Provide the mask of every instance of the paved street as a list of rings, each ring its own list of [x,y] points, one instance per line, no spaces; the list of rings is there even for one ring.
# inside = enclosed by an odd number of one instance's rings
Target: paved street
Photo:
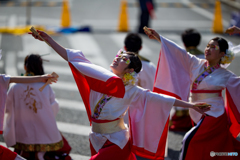
[[[5,73],[11,75],[20,75],[24,73],[23,62],[26,55],[31,53],[48,54],[42,58],[51,62],[44,62],[44,68],[46,73],[56,72],[60,76],[58,82],[51,85],[54,90],[60,105],[60,109],[56,119],[58,127],[69,142],[72,148],[71,156],[75,160],[84,160],[89,159],[90,155],[88,135],[90,128],[86,112],[84,106],[69,68],[68,63],[59,57],[46,43],[34,40],[31,36],[26,34],[19,36],[8,34],[0,34],[0,47],[2,50],[3,57],[0,63],[0,73]],[[117,32],[117,28],[120,4],[115,1],[108,0],[94,1],[74,0],[70,1],[72,20],[72,26],[90,26],[93,32],[83,33],[53,35],[53,38],[64,47],[82,50],[85,55],[91,62],[104,67],[108,69],[118,50],[123,47],[123,40],[127,33],[121,32]],[[239,44],[240,40],[239,37],[233,37],[223,34],[215,34],[211,32],[212,20],[214,16],[214,1],[208,1],[168,0],[164,1],[156,0],[158,6],[156,11],[157,19],[152,21],[152,28],[156,29],[162,35],[183,46],[180,35],[183,30],[190,27],[194,27],[200,31],[202,35],[202,39],[200,47],[202,51],[210,39],[216,36],[222,36],[235,44]],[[52,7],[32,7],[32,16],[31,20],[32,24],[39,24],[51,27],[59,27],[60,21],[61,5],[57,5]],[[0,6],[0,26],[15,26],[24,25],[26,20],[25,15],[25,8],[17,6]],[[155,64],[157,64],[158,56],[161,46],[159,42],[149,39],[144,35],[142,35],[143,41],[143,48],[140,54],[148,58]],[[168,159],[177,160],[181,146],[181,141],[185,133],[183,132],[169,132],[168,143]],[[128,9],[129,11],[129,31],[135,31],[137,26],[138,8],[133,5],[136,1],[130,0],[127,2],[131,4]],[[231,13],[234,9],[228,7],[222,4],[223,16],[223,24],[225,29],[228,27]],[[238,55],[233,63],[228,68],[238,75],[240,75],[239,65],[240,58]],[[204,8],[199,2],[205,2],[209,6]],[[4,140],[0,135],[0,144],[4,146]],[[195,7],[189,7],[189,2],[194,2]],[[177,7],[177,1],[182,7]],[[164,2],[169,6],[163,6]],[[61,2],[61,0],[57,1],[54,2]]]

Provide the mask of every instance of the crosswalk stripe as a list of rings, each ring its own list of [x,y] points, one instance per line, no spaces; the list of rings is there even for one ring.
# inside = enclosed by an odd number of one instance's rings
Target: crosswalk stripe
[[[73,134],[75,134],[85,136],[89,136],[90,130],[91,132],[91,128],[92,127],[88,126],[77,124],[68,123],[62,122],[57,121],[57,125],[59,130],[62,132]]]
[[[90,156],[86,156],[77,154],[74,154],[70,153],[71,158],[75,160],[89,160],[90,158]],[[6,144],[7,143],[1,142],[0,141],[0,145],[5,146],[3,147],[7,147]],[[11,149],[9,150],[14,151],[14,148],[10,147],[7,149]]]
[[[59,81],[56,83],[51,84],[51,87],[54,89],[58,89],[72,91],[78,91],[78,89],[76,83],[74,82],[70,83],[72,82],[67,82]]]
[[[66,36],[72,49],[74,49],[81,50],[87,59],[91,61],[94,65],[95,64],[99,65],[105,68],[109,68],[107,60],[104,57],[103,52],[96,41],[91,34],[85,33],[77,33],[75,34],[74,34]]]
[[[121,48],[124,49],[124,40],[127,34],[125,33],[116,33],[118,34],[114,33],[116,34],[111,34],[110,36],[111,38],[116,44],[119,48],[120,50]],[[142,49],[140,50],[140,54],[144,56],[148,56],[152,54],[151,50],[143,43],[142,45]]]
[[[83,102],[79,101],[70,100],[64,99],[58,99],[60,98],[56,99],[59,101],[60,108],[72,109],[77,110],[86,111],[85,107]]]

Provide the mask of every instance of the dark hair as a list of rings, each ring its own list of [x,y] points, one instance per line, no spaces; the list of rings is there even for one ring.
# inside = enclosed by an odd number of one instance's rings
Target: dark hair
[[[44,70],[42,64],[42,59],[40,55],[38,54],[29,54],[31,55],[27,55],[25,58],[24,64],[26,68],[26,72],[30,72],[28,73],[32,72],[36,75],[42,75],[44,74]]]
[[[201,39],[201,35],[200,34],[197,30],[193,29],[188,29],[184,31],[181,36],[183,42],[185,46],[185,47],[189,47],[192,46],[197,47],[199,44]]]
[[[142,40],[140,36],[136,33],[130,33],[125,37],[124,44],[125,46],[127,51],[131,52],[135,52],[137,55],[138,53],[141,48],[142,44]]]
[[[138,56],[138,55],[133,52],[127,52],[125,53],[129,55],[130,63],[128,67],[126,68],[133,68],[136,73],[139,73],[140,72],[142,67],[142,63]]]
[[[229,48],[228,43],[224,38],[219,37],[215,37],[215,38],[210,39],[217,42],[219,46],[220,52],[224,52],[226,55],[226,50]]]

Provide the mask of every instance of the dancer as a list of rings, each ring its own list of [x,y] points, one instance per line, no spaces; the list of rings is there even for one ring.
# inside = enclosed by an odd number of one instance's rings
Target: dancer
[[[144,57],[139,54],[139,52],[142,48],[142,40],[139,34],[135,33],[128,33],[124,41],[124,49],[129,52],[133,52],[137,54],[141,61],[142,65],[142,70],[139,72],[138,77],[137,85],[143,88],[148,89],[152,91],[153,89],[154,79],[156,71],[156,67],[151,61]]]
[[[180,99],[187,100],[191,89],[191,102],[205,102],[211,105],[211,111],[206,112],[207,116],[202,116],[190,108],[190,115],[192,119],[197,125],[184,135],[182,150],[180,157],[181,160],[203,160],[217,159],[219,160],[226,159],[226,156],[211,157],[210,152],[233,152],[240,151],[239,149],[240,143],[235,139],[238,135],[240,131],[239,123],[240,121],[240,103],[239,98],[240,94],[239,90],[240,84],[240,79],[233,73],[224,68],[230,64],[233,59],[233,52],[239,49],[240,46],[229,48],[226,40],[219,37],[214,38],[209,41],[205,50],[205,59],[200,59],[195,56],[190,54],[173,42],[161,36],[154,29],[149,29],[149,32],[145,32],[149,37],[151,39],[156,39],[161,42],[162,47],[160,53],[158,71],[158,75],[166,75],[155,78],[159,83],[159,88],[164,91],[174,95]],[[225,111],[223,99],[221,95],[222,90],[226,88],[226,104],[227,111]],[[228,159],[234,159],[237,157],[229,156]],[[167,83],[172,85],[165,86],[166,81]],[[168,66],[172,66],[169,69]]]
[[[27,83],[25,84],[15,84],[11,86],[8,92],[6,103],[6,107],[5,114],[6,120],[4,123],[4,131],[3,136],[6,143],[8,147],[13,147],[17,153],[24,157],[24,158],[34,160],[36,156],[39,160],[43,160],[45,152],[60,150],[63,146],[63,142],[62,137],[57,127],[55,117],[58,111],[59,107],[58,101],[55,99],[55,95],[53,91],[48,84],[42,91],[38,91],[44,83]],[[25,72],[24,76],[28,76],[43,75],[44,71],[42,64],[42,59],[40,55],[36,54],[31,54],[25,57],[24,66]]]
[[[54,78],[50,75],[32,76],[27,77],[17,76],[12,76],[1,74],[0,75],[0,134],[4,133],[3,132],[3,120],[4,116],[5,104],[9,83],[31,83],[42,82],[46,82],[49,80],[47,79]],[[3,159],[14,160],[23,160],[24,158],[20,156],[16,153],[3,146],[0,145],[0,159],[5,160]],[[1,58],[1,49],[0,51],[0,60]]]
[[[90,63],[79,50],[67,49],[61,46],[48,35],[44,32],[38,31],[42,38],[49,43],[54,50],[64,59],[68,62],[72,71],[85,105],[92,127],[91,131],[89,135],[91,151],[92,156],[91,160],[105,159],[108,160],[115,159],[117,160],[136,159],[132,151],[138,155],[149,159],[164,158],[164,155],[166,139],[160,137],[164,131],[164,127],[167,121],[169,113],[173,105],[191,108],[202,113],[211,109],[208,107],[201,109],[199,108],[199,104],[194,104],[175,99],[175,98],[151,92],[135,85],[135,78],[141,69],[141,61],[135,53],[119,51],[117,55],[110,66],[112,72]],[[123,123],[123,117],[129,108],[131,135],[128,127]],[[42,39],[37,35],[30,33],[35,38],[42,41]]]

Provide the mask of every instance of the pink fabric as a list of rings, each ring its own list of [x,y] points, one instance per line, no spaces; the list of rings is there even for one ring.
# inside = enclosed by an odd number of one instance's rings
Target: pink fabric
[[[161,36],[160,35],[161,39],[162,45],[160,52],[157,68],[157,72],[155,78],[155,87],[170,93],[174,93],[176,95],[181,99],[186,101],[188,100],[190,84],[191,84],[189,67],[191,62],[191,57],[189,57],[184,49],[180,50],[176,49],[176,46],[179,47],[173,42]],[[175,55],[179,55],[176,59]],[[181,68],[182,69],[177,69],[177,68]]]
[[[3,123],[4,115],[5,105],[7,93],[8,88],[10,79],[10,76],[4,75],[1,74],[0,77],[0,134],[4,133],[2,132],[3,130]]]

